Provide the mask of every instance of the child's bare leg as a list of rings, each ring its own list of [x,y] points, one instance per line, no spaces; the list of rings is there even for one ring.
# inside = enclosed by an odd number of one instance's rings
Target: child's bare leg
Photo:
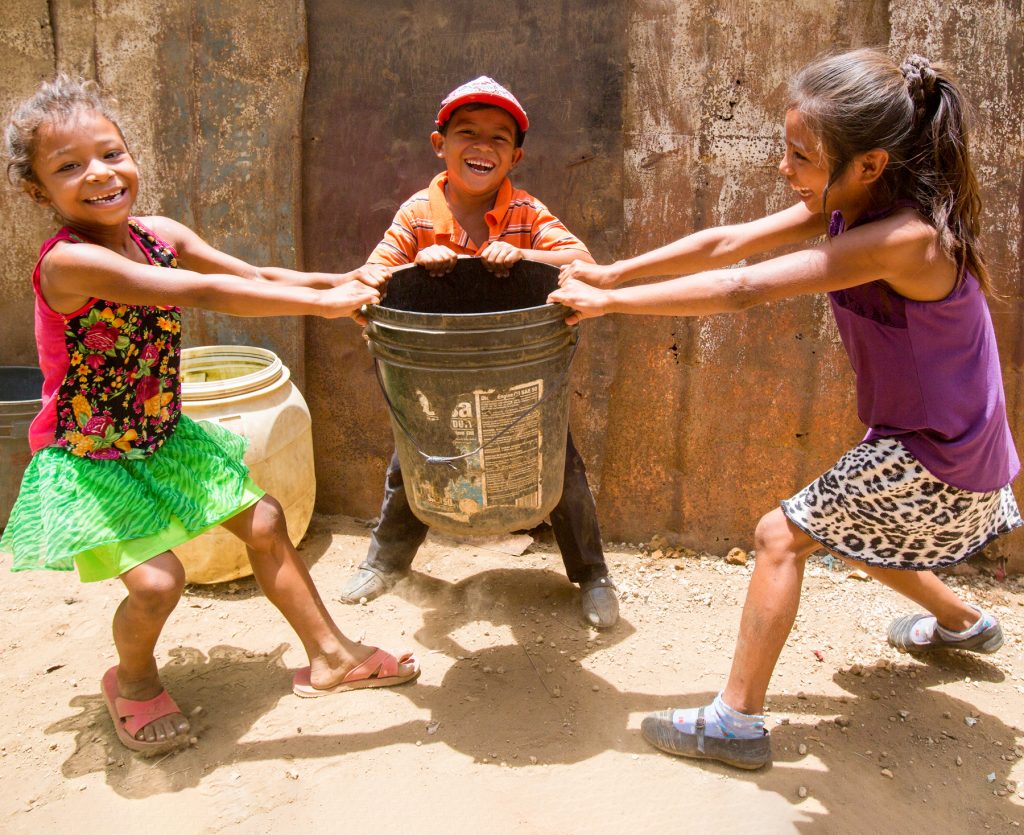
[[[979,619],[978,611],[972,608],[965,603],[932,572],[890,569],[882,568],[851,560],[843,560],[849,564],[864,571],[868,575],[920,605],[933,615],[941,626],[952,632],[959,632],[967,629]]]
[[[808,556],[821,546],[789,521],[780,509],[776,508],[761,519],[755,532],[756,562],[743,610],[731,671],[722,698],[727,705],[744,713],[758,714],[762,711],[769,682],[778,658],[792,628],[798,607],[805,563]]]
[[[720,696],[704,707],[660,711],[644,718],[641,728],[644,737],[659,749],[677,755],[718,760],[745,768],[759,768],[770,758],[762,711],[771,675],[792,628],[798,607],[806,558],[821,546],[788,520],[779,507],[761,518],[755,533],[756,562],[742,614],[735,652],[727,684]],[[902,627],[911,634],[893,633],[900,620],[890,627],[889,644],[908,653],[952,646],[984,653],[994,652],[1002,645],[1002,634],[997,621],[966,606],[931,572],[896,571],[862,566],[868,573],[929,609],[938,619],[946,617],[958,635],[942,634],[932,618],[922,615]],[[937,641],[929,637],[923,642],[914,636],[914,629],[926,619],[939,634]]]
[[[313,687],[328,688],[339,682],[347,672],[370,657],[374,649],[348,639],[335,624],[323,603],[305,565],[288,538],[284,515],[279,503],[270,496],[265,496],[259,502],[224,523],[224,527],[245,542],[256,579],[268,599],[280,610],[299,637],[309,657]],[[399,673],[411,672],[412,665],[401,665]]]
[[[145,701],[158,696],[163,689],[154,655],[155,646],[166,620],[178,603],[185,582],[184,569],[172,552],[164,552],[122,574],[120,578],[128,590],[128,595],[119,606],[113,618],[113,635],[119,658],[117,677],[119,695],[127,699]],[[137,739],[154,742],[189,733],[189,723],[181,713],[175,713],[153,721],[136,734]]]
[[[821,546],[789,521],[780,509],[775,509],[761,519],[755,534],[756,562],[743,611],[731,672],[722,697],[726,704],[744,713],[760,713],[774,667],[789,634],[798,608],[804,568],[807,557]],[[919,604],[934,615],[941,626],[957,633],[978,621],[978,612],[964,603],[934,573],[888,569],[849,561],[879,581]]]
[[[645,717],[641,726],[642,735],[657,748],[676,755],[719,760],[744,768],[759,768],[770,759],[769,741],[764,729],[763,706],[768,685],[778,658],[791,630],[798,607],[806,557],[819,546],[786,518],[779,508],[761,518],[755,533],[756,562],[744,606],[730,674],[725,689],[710,704],[699,707],[660,711]]]

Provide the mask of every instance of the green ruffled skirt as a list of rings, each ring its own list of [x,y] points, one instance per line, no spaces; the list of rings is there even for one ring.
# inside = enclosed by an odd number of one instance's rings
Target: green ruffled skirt
[[[0,543],[0,550],[13,555],[13,572],[34,569],[71,570],[77,566],[82,581],[110,579],[155,556],[185,542],[228,519],[257,502],[264,492],[250,479],[243,458],[248,440],[210,422],[197,423],[182,414],[174,432],[158,450],[143,459],[92,459],[79,457],[57,446],[45,447],[32,456],[22,480],[20,492]]]

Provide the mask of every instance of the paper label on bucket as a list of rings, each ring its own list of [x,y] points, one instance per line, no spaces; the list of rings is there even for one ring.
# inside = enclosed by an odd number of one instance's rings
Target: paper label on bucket
[[[481,446],[485,446],[477,455],[465,461],[464,470],[443,484],[414,483],[417,502],[422,506],[463,522],[484,508],[497,506],[530,509],[541,507],[543,443],[540,410],[534,408],[543,397],[544,383],[542,378],[503,389],[476,390],[464,396],[451,412],[450,421],[454,446],[464,455]]]
[[[478,444],[484,444],[511,425],[510,430],[482,450],[483,490],[484,504],[533,508],[539,507],[541,498],[542,442],[540,411],[536,409],[527,414],[543,397],[543,380],[539,379],[502,390],[474,391],[478,417]]]

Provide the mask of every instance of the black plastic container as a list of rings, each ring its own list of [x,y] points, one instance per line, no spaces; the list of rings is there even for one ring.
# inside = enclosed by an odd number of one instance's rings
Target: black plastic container
[[[381,304],[367,307],[369,345],[389,408],[399,458],[411,508],[418,518],[434,528],[460,535],[490,535],[534,527],[545,519],[561,497],[568,413],[567,379],[578,330],[565,324],[566,308],[545,303],[549,293],[557,287],[557,268],[525,259],[514,265],[508,277],[494,276],[478,258],[460,258],[453,272],[437,278],[415,265],[395,270]]]

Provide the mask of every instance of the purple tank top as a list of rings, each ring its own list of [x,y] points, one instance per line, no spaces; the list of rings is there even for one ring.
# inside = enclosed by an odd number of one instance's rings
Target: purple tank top
[[[937,478],[955,487],[986,493],[1007,486],[1021,468],[1008,425],[997,345],[988,306],[975,277],[968,272],[946,298],[928,303],[907,299],[879,281],[829,293],[838,329],[856,375],[858,416],[869,428],[865,440],[894,436]]]

